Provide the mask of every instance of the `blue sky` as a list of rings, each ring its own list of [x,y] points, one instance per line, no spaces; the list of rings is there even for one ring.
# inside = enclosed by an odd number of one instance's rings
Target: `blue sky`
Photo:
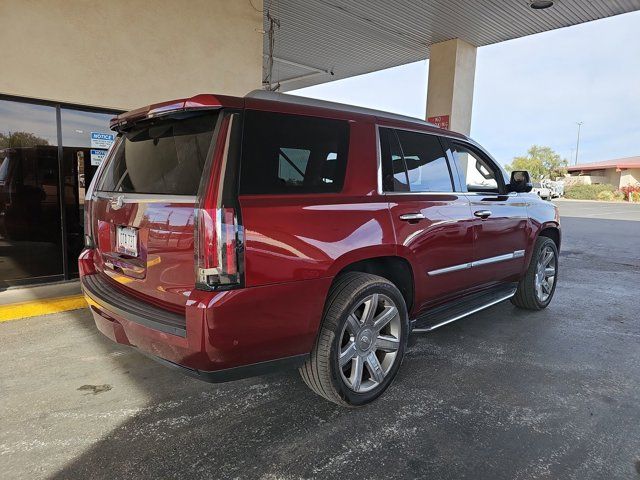
[[[509,163],[514,156],[523,155],[531,144],[548,145],[564,157],[574,159],[577,127],[575,122],[582,121],[579,162],[584,163],[629,156],[640,155],[640,12],[626,14],[484,47],[478,49],[471,135],[503,163]],[[425,113],[428,60],[299,90],[290,93],[385,110],[423,118]]]

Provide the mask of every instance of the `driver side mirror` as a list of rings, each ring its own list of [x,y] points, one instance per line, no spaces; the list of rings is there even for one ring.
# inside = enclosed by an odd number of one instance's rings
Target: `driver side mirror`
[[[528,171],[512,171],[510,181],[508,188],[509,192],[524,193],[531,192],[533,186],[531,182],[530,176]]]

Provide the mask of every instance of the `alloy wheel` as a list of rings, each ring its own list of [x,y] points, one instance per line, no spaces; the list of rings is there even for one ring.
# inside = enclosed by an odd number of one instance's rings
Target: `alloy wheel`
[[[543,303],[547,301],[552,292],[556,277],[556,267],[557,269],[556,255],[552,247],[547,245],[542,249],[538,258],[535,277],[535,290],[537,299]]]
[[[374,293],[362,300],[350,313],[341,334],[340,348],[338,352],[338,363],[342,379],[349,388],[357,393],[361,393],[369,391],[381,384],[395,363],[400,346],[401,328],[401,320],[399,311],[395,303],[386,295]]]

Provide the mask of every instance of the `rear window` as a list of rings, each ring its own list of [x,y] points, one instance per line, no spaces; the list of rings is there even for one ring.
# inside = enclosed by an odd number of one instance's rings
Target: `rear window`
[[[245,116],[241,167],[240,190],[241,194],[252,194],[321,193],[338,192],[342,189],[346,168],[349,126],[346,121],[257,111],[246,111]]]
[[[206,160],[218,114],[219,113],[186,113],[175,116],[147,121],[124,133],[100,181],[99,190],[116,192],[179,195],[196,195]]]
[[[439,140],[435,135],[402,130],[395,130],[379,127],[381,152],[383,183],[383,190],[389,192],[453,192],[453,184],[448,162],[443,149]]]

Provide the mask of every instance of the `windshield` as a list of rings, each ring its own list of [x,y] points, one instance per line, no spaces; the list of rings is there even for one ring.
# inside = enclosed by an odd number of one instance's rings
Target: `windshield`
[[[147,121],[121,135],[122,139],[117,145],[117,149],[111,157],[97,190],[114,192],[182,195],[196,195],[219,112],[195,113],[188,112],[175,116]]]

